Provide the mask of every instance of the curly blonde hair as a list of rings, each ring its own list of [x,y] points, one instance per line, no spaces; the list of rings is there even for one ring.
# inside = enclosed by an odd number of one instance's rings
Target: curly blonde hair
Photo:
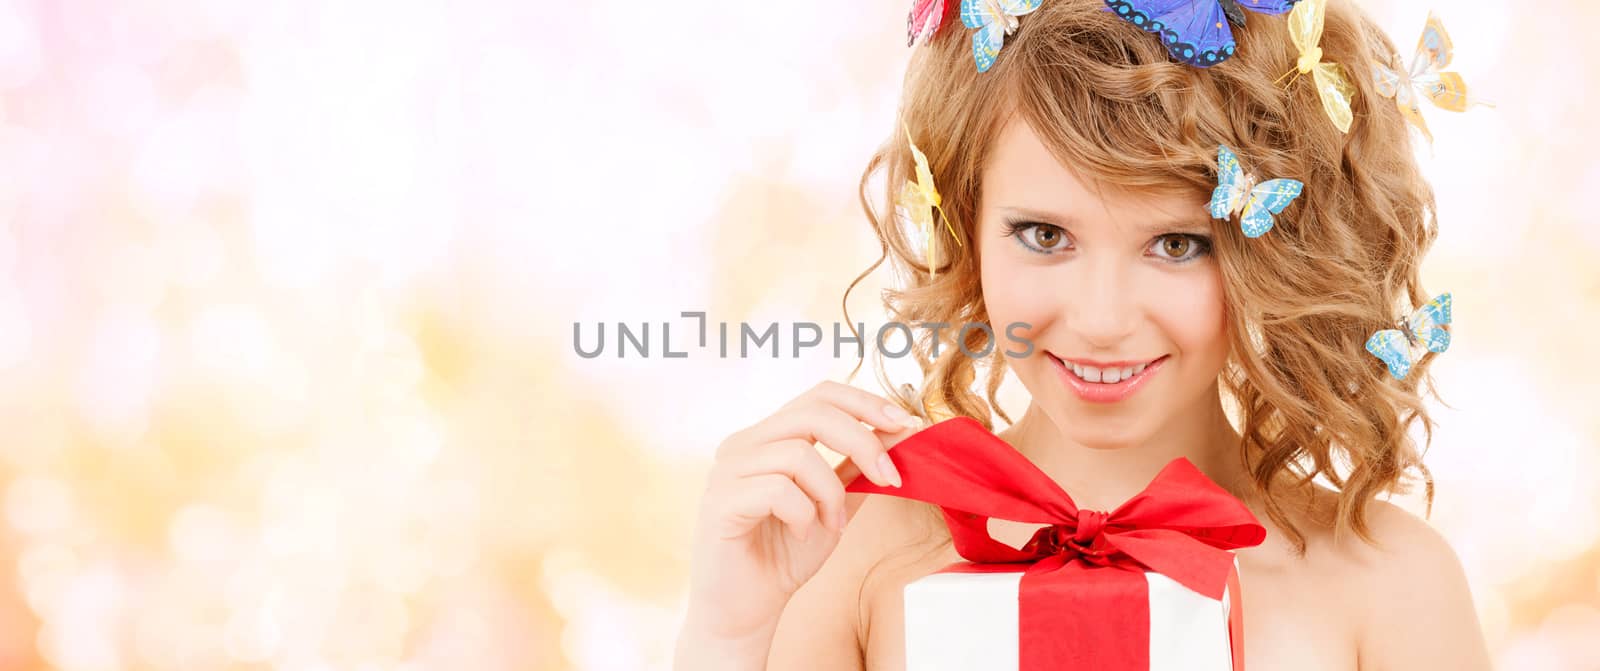
[[[936,230],[937,276],[930,279],[919,234],[880,214],[894,209],[893,194],[915,168],[900,124],[868,163],[859,187],[862,205],[882,247],[882,256],[850,284],[844,299],[858,283],[891,256],[902,288],[884,292],[885,307],[897,322],[987,322],[974,243],[980,174],[1001,128],[1014,117],[1027,122],[1052,152],[1088,182],[1145,192],[1207,194],[1215,185],[1217,144],[1227,144],[1258,174],[1298,178],[1305,191],[1264,239],[1247,240],[1235,224],[1213,221],[1213,235],[1233,343],[1219,382],[1241,426],[1243,458],[1269,515],[1301,553],[1306,541],[1280,498],[1288,490],[1304,490],[1320,475],[1338,491],[1335,525],[1373,543],[1365,512],[1377,494],[1407,492],[1408,468],[1423,473],[1430,510],[1433,487],[1409,428],[1420,420],[1430,443],[1433,426],[1420,396],[1431,356],[1398,382],[1363,347],[1370,333],[1391,326],[1395,315],[1428,299],[1419,279],[1419,263],[1437,235],[1433,193],[1414,161],[1409,130],[1393,101],[1377,95],[1371,75],[1374,63],[1393,63],[1397,50],[1370,18],[1348,2],[1330,3],[1321,44],[1325,60],[1342,63],[1356,91],[1352,129],[1342,134],[1326,117],[1310,77],[1289,78],[1298,57],[1282,17],[1250,15],[1247,27],[1236,29],[1237,54],[1205,70],[1173,61],[1155,38],[1107,11],[1100,0],[1047,0],[1008,38],[992,70],[979,74],[971,57],[969,32],[952,19],[914,56],[904,82],[900,119],[926,154],[960,246],[940,224]],[[987,399],[972,391],[978,363],[947,342],[937,360],[930,356],[937,333],[922,333],[911,350],[924,374],[921,402],[950,414],[968,415],[992,429],[991,410],[1011,424],[995,397],[1008,366],[999,346],[985,361]],[[882,171],[891,187],[875,209],[869,181]],[[969,351],[983,351],[987,334],[969,330]]]

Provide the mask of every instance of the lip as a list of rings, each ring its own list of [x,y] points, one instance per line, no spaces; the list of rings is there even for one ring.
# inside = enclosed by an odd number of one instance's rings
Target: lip
[[[1153,362],[1156,360],[1130,360],[1107,362],[1083,359],[1059,359],[1063,362],[1083,366],[1091,366],[1104,369],[1107,368],[1116,368],[1131,367]]]
[[[1127,399],[1144,386],[1164,364],[1169,357],[1165,355],[1149,363],[1145,369],[1128,378],[1112,384],[1094,383],[1087,382],[1077,377],[1062,360],[1047,352],[1046,357],[1050,360],[1065,384],[1085,401],[1097,403],[1113,403]],[[1145,363],[1141,361],[1125,362],[1108,363],[1102,367],[1124,367]],[[1098,365],[1078,360],[1071,360],[1080,365]]]

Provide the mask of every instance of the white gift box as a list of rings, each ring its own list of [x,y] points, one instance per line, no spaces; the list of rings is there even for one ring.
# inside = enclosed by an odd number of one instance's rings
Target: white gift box
[[[909,583],[903,590],[907,671],[1017,671],[1019,667],[1019,587],[1025,565],[1018,565],[1016,571],[990,572],[937,572]],[[1146,572],[1149,606],[1149,671],[1242,671],[1242,659],[1236,668],[1233,648],[1243,645],[1238,620],[1230,621],[1230,613],[1239,606],[1240,591],[1237,580],[1233,580],[1221,601],[1206,597],[1159,573]]]

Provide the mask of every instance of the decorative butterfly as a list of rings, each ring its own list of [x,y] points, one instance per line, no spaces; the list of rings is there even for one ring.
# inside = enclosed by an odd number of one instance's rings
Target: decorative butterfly
[[[902,383],[898,390],[898,395],[903,402],[910,408],[913,415],[925,421],[929,420],[928,417],[927,407],[922,398],[921,392],[913,385],[909,383]]]
[[[906,180],[901,190],[898,208],[904,218],[919,226],[923,232],[930,279],[936,277],[933,240],[934,214],[938,214],[957,243],[961,244],[960,240],[941,207],[942,198],[934,184],[928,159],[915,144],[907,125],[905,131],[915,164],[916,180]]]
[[[1450,333],[1441,326],[1451,324],[1452,296],[1447,291],[1425,304],[1408,317],[1402,316],[1396,320],[1396,328],[1379,330],[1368,339],[1365,345],[1366,350],[1384,362],[1395,379],[1404,379],[1413,364],[1428,352],[1444,353],[1451,343]],[[1426,351],[1416,351],[1421,347]]]
[[[1207,67],[1222,62],[1234,54],[1235,42],[1228,23],[1244,27],[1246,8],[1258,13],[1275,15],[1287,12],[1299,0],[1103,0],[1109,9],[1125,20],[1146,31],[1156,35],[1174,58],[1197,67]]]
[[[1285,178],[1273,179],[1258,183],[1253,175],[1244,171],[1233,151],[1222,145],[1218,146],[1218,184],[1207,207],[1213,218],[1224,219],[1239,213],[1241,229],[1248,238],[1257,238],[1274,226],[1273,215],[1279,213],[1303,191],[1303,185],[1300,181]]]
[[[1394,99],[1399,109],[1408,121],[1420,130],[1431,144],[1432,136],[1420,112],[1418,96],[1425,97],[1444,110],[1459,112],[1465,111],[1472,103],[1469,99],[1467,85],[1458,73],[1441,71],[1451,63],[1453,55],[1453,44],[1441,21],[1434,13],[1430,12],[1409,70],[1400,70],[1397,56],[1394,69],[1374,64],[1373,76],[1378,94]]]
[[[914,0],[907,18],[908,46],[912,46],[919,42],[926,43],[939,29],[945,14],[945,0]]]
[[[1291,38],[1300,53],[1296,67],[1299,74],[1311,74],[1325,112],[1341,132],[1348,132],[1353,120],[1351,105],[1357,91],[1349,81],[1342,66],[1337,63],[1323,61],[1320,40],[1323,30],[1327,0],[1302,0],[1290,11],[1288,19]]]
[[[1005,36],[1013,33],[1019,25],[1018,17],[1025,15],[1039,8],[1043,0],[962,0],[960,11],[962,22],[967,28],[979,30],[972,37],[972,51],[979,72],[985,72],[993,65],[1000,50]]]

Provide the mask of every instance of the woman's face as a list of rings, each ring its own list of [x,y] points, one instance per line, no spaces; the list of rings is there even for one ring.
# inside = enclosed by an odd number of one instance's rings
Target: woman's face
[[[1027,124],[1016,120],[1005,129],[983,174],[978,223],[981,286],[991,322],[1006,350],[1017,352],[1025,347],[1005,339],[1007,324],[1026,322],[1013,333],[1032,340],[1033,352],[1009,362],[1040,408],[1072,441],[1098,448],[1115,448],[1143,442],[1215,408],[1218,376],[1230,351],[1220,273],[1211,252],[1210,223],[1202,199],[1094,191],[1053,156]]]

